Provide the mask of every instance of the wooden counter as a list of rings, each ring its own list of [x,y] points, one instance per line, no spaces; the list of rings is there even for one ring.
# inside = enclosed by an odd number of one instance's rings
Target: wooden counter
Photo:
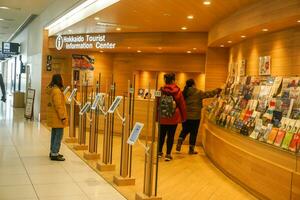
[[[263,143],[241,135],[220,127],[204,119],[203,124],[204,131],[202,137],[202,144],[207,155],[215,165],[227,175],[240,184],[260,199],[285,200],[290,199],[300,199],[300,162],[299,155],[288,151],[285,151],[274,146]]]

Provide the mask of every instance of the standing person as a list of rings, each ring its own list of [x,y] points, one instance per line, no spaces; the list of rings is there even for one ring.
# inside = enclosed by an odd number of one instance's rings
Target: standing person
[[[65,99],[64,95],[62,91],[64,87],[63,86],[63,82],[62,78],[60,74],[54,74],[51,82],[47,88],[47,93],[50,95],[49,100],[47,107],[47,125],[52,128],[51,132],[50,157],[51,160],[60,161],[64,161],[65,159],[59,152],[63,135],[63,130],[68,124],[68,118],[67,111],[65,103]]]
[[[190,79],[186,81],[186,85],[183,91],[184,98],[186,103],[187,115],[187,119],[186,121],[182,123],[182,130],[177,142],[176,151],[180,151],[181,149],[182,144],[188,134],[190,134],[189,143],[189,154],[198,154],[195,150],[195,146],[199,127],[201,119],[202,101],[202,100],[206,98],[210,98],[220,93],[221,89],[219,88],[212,91],[203,92],[203,91],[197,89],[195,83],[194,79]]]
[[[1,101],[6,102],[6,94],[4,82],[2,74],[0,74],[0,87],[2,92],[2,96]]]
[[[178,123],[180,123],[186,120],[186,111],[184,99],[179,87],[175,83],[175,76],[174,72],[169,74],[165,74],[164,77],[165,85],[161,89],[162,96],[159,101],[160,105],[159,104],[160,111],[159,109],[160,119],[160,129],[159,148],[158,157],[162,157],[163,153],[162,151],[166,135],[167,137],[167,149],[166,153],[165,160],[168,161],[172,160],[171,152],[173,147],[174,139],[175,134]]]

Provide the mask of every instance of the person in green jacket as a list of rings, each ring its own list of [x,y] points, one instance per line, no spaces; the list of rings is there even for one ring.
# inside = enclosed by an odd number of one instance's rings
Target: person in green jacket
[[[199,127],[201,119],[202,100],[206,98],[210,98],[213,97],[221,92],[220,88],[210,91],[204,92],[196,88],[195,81],[192,79],[190,79],[186,81],[186,85],[183,91],[184,98],[185,98],[187,114],[187,119],[186,121],[182,123],[182,130],[177,142],[176,151],[180,151],[181,149],[182,144],[188,134],[190,134],[189,143],[189,154],[198,154],[195,150],[195,146]]]

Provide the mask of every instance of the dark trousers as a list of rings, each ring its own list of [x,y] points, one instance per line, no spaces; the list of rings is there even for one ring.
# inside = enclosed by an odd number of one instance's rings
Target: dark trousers
[[[52,156],[57,156],[59,154],[61,143],[63,136],[63,128],[52,128],[51,133],[51,138],[50,151]]]
[[[190,136],[189,143],[191,146],[195,146],[198,132],[199,127],[200,123],[200,119],[198,120],[186,120],[186,121],[182,123],[182,129],[181,133],[179,137],[180,138],[181,138],[183,142],[184,140],[189,133],[190,133]]]
[[[171,154],[172,149],[174,141],[175,131],[176,133],[177,124],[175,125],[160,125],[160,130],[159,147],[159,152],[162,152],[163,147],[165,140],[166,135],[167,137],[167,154]]]
[[[2,75],[1,73],[0,75],[0,86],[2,93],[2,98],[5,99],[6,98],[6,94],[4,82]]]

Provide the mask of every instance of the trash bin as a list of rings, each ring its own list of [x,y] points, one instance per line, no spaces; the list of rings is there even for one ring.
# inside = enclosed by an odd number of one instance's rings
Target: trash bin
[[[13,95],[13,107],[16,108],[24,108],[25,106],[25,93],[23,92],[14,92]]]

